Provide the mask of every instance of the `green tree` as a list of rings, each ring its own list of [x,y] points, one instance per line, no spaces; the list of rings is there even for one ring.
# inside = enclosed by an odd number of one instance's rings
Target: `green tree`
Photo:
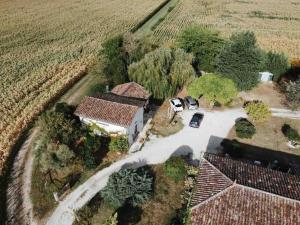
[[[213,102],[217,102],[221,104],[225,104],[231,101],[237,94],[237,90],[235,85],[233,81],[227,78],[225,78],[215,74],[207,74],[205,75],[200,77],[193,81],[188,87],[188,92],[192,97],[197,98],[202,95],[207,100]]]
[[[194,27],[189,27],[182,32],[179,36],[177,41],[177,45],[184,50],[189,53],[193,53],[194,57],[195,57],[194,62],[196,66],[203,70],[210,72],[214,72],[214,66],[215,60],[223,46],[225,42],[222,38],[219,37],[218,33],[209,30],[199,26],[192,26]]]
[[[66,118],[64,114],[59,112],[51,111],[47,111],[47,112],[43,114],[40,118],[38,122],[38,124],[41,130],[45,135],[45,136],[48,140],[57,141],[63,144],[70,145],[72,145],[75,140],[79,138],[82,134],[82,131],[79,123],[77,123],[74,119]]]
[[[47,145],[47,149],[44,150],[41,154],[39,163],[41,172],[45,173],[52,172],[57,172],[64,173],[64,171],[68,172],[68,168],[67,168],[70,163],[70,160],[74,158],[75,156],[73,152],[71,151],[67,145],[59,144],[59,145],[52,143]]]
[[[137,206],[148,200],[152,194],[153,178],[148,171],[144,168],[140,168],[136,169],[122,169],[118,172],[112,174],[110,177],[106,186],[100,193],[104,200],[112,206],[116,208],[120,207],[126,203],[128,203],[133,206]]]
[[[288,70],[289,66],[288,58],[282,53],[277,53],[270,51],[266,53],[265,54],[265,61],[264,70],[271,72],[274,76],[274,80],[277,82],[281,75],[282,75]]]
[[[118,84],[123,83],[128,81],[127,69],[126,62],[123,50],[123,39],[122,35],[118,35],[105,41],[102,45],[103,49],[102,52],[101,52],[104,58],[104,72],[110,83],[110,84],[114,86]]]
[[[140,62],[134,63],[130,65],[128,71],[130,79],[144,86],[148,91],[152,93],[153,97],[159,99],[163,99],[166,97],[174,95],[176,91],[180,89],[188,80],[194,73],[193,67],[191,65],[192,60],[192,56],[183,51],[185,50],[179,49],[160,48],[156,50],[145,55],[145,56]]]
[[[254,125],[247,120],[245,119],[244,119],[237,121],[235,124],[235,129],[236,133],[239,138],[252,138],[255,133],[256,133],[256,129]]]
[[[249,90],[257,85],[258,81],[258,75],[259,71],[263,68],[264,59],[263,54],[261,50],[257,45],[255,36],[253,32],[240,32],[232,35],[229,42],[225,44],[221,51],[216,60],[216,71],[228,78],[232,79],[236,83],[238,90]]]
[[[290,81],[287,85],[286,87],[285,94],[289,104],[292,108],[296,109],[300,107],[300,79],[294,82]]]
[[[262,102],[258,101],[253,101],[248,103],[247,102],[245,109],[250,118],[254,121],[258,121],[258,122],[267,120],[271,115],[271,112],[268,106]]]

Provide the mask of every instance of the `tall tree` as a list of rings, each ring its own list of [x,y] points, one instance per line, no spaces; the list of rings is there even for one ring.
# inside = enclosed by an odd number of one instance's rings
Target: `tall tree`
[[[277,82],[281,75],[282,75],[288,70],[289,66],[288,58],[282,53],[277,53],[270,51],[265,54],[265,62],[264,69],[274,74],[274,80]]]
[[[222,38],[220,38],[217,32],[214,32],[199,26],[194,26],[186,29],[181,33],[177,41],[177,45],[184,50],[189,53],[193,53],[194,57],[194,65],[202,70],[210,72],[214,72],[214,66],[215,60],[223,46],[225,42]]]
[[[184,52],[184,50],[180,49],[159,48],[154,51],[147,54],[145,56],[142,60],[136,63],[131,64],[128,69],[129,77],[132,80],[144,86],[147,90],[151,92],[154,97],[158,99],[162,99],[166,97],[174,95],[176,91],[182,87],[194,73],[193,67],[191,65],[192,60],[192,56]]]
[[[253,32],[246,31],[248,32],[244,32],[233,34],[230,39],[230,42],[226,43],[224,47],[217,58],[216,63],[216,68],[218,72],[228,78],[232,79],[236,84],[239,90],[249,90],[256,86],[258,82],[258,73],[263,67],[264,60],[263,59],[263,53],[257,45],[255,36]]]
[[[204,74],[206,75],[200,77],[192,82],[188,87],[188,92],[192,97],[197,98],[202,95],[207,100],[214,103],[217,102],[221,104],[225,104],[231,101],[237,94],[237,89],[234,83],[231,79],[225,78],[215,74]]]
[[[103,49],[102,54],[104,58],[104,72],[106,76],[110,82],[110,84],[114,86],[115,85],[129,81],[128,80],[127,69],[126,62],[123,50],[123,39],[122,35],[118,35],[105,41],[102,45]]]

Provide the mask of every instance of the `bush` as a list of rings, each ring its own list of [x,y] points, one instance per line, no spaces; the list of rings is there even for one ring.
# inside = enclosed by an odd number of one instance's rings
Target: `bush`
[[[186,173],[185,162],[182,158],[178,157],[173,157],[166,161],[166,162],[164,166],[164,171],[167,176],[171,178],[176,182],[178,182],[184,180]]]
[[[188,94],[197,99],[199,96],[203,95],[206,100],[216,103],[225,104],[231,101],[237,94],[237,90],[235,85],[233,81],[229,79],[221,77],[221,76],[213,74],[207,74],[195,80],[188,86]]]
[[[118,219],[117,221],[118,214],[116,213],[110,217],[107,221],[105,221],[104,225],[117,225],[118,223]]]
[[[177,41],[179,48],[183,49],[189,53],[193,53],[194,57],[195,57],[194,62],[195,66],[200,67],[200,69],[210,72],[214,72],[214,64],[215,60],[223,46],[225,42],[222,38],[219,37],[218,33],[211,31],[199,26],[193,26],[195,27],[190,27],[184,30],[180,35]]]
[[[119,136],[117,137],[112,137],[112,138],[109,144],[109,150],[112,151],[117,151],[124,152],[128,151],[129,147],[128,141],[127,137],[123,136]]]
[[[253,136],[256,132],[255,126],[247,120],[245,119],[243,119],[236,122],[235,127],[236,133],[239,138],[252,138]]]
[[[276,53],[269,51],[265,56],[265,66],[264,70],[271,72],[274,76],[274,80],[277,81],[280,77],[283,74],[287,71],[289,67],[288,58],[282,53]]]
[[[292,128],[290,125],[286,124],[285,123],[282,127],[282,131],[284,135],[288,138],[289,141],[300,141],[300,136],[297,130]]]
[[[268,119],[271,115],[271,112],[268,106],[265,104],[261,102],[256,101],[252,101],[252,102],[247,103],[245,109],[250,118],[254,121],[264,121]]]
[[[153,180],[153,176],[144,168],[139,168],[137,169],[122,169],[118,172],[112,174],[110,177],[106,186],[100,193],[104,200],[106,202],[113,207],[118,208],[127,203],[135,207],[143,203],[149,199],[152,194]]]
[[[258,75],[263,66],[264,60],[263,52],[261,50],[257,45],[255,36],[253,32],[242,32],[231,35],[230,42],[226,43],[216,60],[216,68],[219,73],[233,80],[236,84],[239,90],[250,90],[258,84]]]
[[[295,109],[299,108],[300,104],[300,80],[298,80],[294,82],[291,81],[287,84],[285,92],[286,97],[290,106],[291,107]]]

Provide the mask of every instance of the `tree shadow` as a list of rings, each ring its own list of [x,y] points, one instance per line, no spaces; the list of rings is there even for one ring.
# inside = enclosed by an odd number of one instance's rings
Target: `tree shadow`
[[[118,218],[117,217],[118,223],[118,225],[131,225],[136,224],[141,220],[141,216],[143,211],[140,207],[135,207],[130,204],[125,204],[117,210]]]
[[[173,157],[181,157],[185,159],[191,165],[197,166],[199,165],[199,161],[198,159],[194,159],[194,152],[192,148],[190,146],[186,145],[183,145],[178,148],[171,154],[170,158]]]

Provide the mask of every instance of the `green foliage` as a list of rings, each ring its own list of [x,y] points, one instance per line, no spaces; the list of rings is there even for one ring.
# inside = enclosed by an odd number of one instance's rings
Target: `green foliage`
[[[235,124],[235,129],[236,133],[239,138],[248,138],[248,139],[252,138],[255,133],[256,133],[256,129],[254,125],[247,120],[245,119],[241,119],[243,120],[238,120]]]
[[[289,125],[288,124],[284,124],[282,127],[282,131],[284,135],[289,139],[287,140],[294,141],[300,141],[300,136],[297,130],[293,128]]]
[[[283,74],[288,70],[289,66],[288,58],[282,53],[277,53],[270,51],[265,54],[265,63],[264,70],[271,72],[274,76],[274,80],[277,81],[280,77]]]
[[[75,107],[64,102],[60,102],[55,104],[55,112],[63,113],[66,117],[73,117],[73,114],[75,110]]]
[[[253,32],[240,32],[232,35],[229,42],[225,44],[219,55],[216,60],[216,68],[218,72],[228,78],[232,79],[236,84],[239,90],[249,90],[257,85],[258,81],[258,72],[262,69],[263,65],[263,54],[257,45],[255,36]]]
[[[118,84],[123,83],[128,81],[126,66],[126,62],[124,58],[122,46],[123,44],[123,36],[119,35],[106,40],[102,45],[103,49],[102,52],[101,52],[104,58],[104,72],[110,83],[114,86]]]
[[[268,106],[262,102],[258,101],[254,101],[247,103],[245,109],[250,118],[254,121],[264,121],[268,119],[271,115],[271,112]]]
[[[298,80],[294,82],[291,81],[287,84],[285,92],[286,96],[287,99],[291,107],[295,109],[299,108],[300,104],[300,80]]]
[[[117,225],[118,223],[118,219],[117,221],[118,214],[116,213],[110,217],[104,224],[105,225]]]
[[[47,111],[47,112],[43,114],[40,118],[38,122],[38,126],[39,126],[41,130],[49,140],[57,141],[63,144],[70,145],[81,135],[82,131],[80,127],[80,124],[75,121],[74,119],[66,118],[64,114],[59,112],[51,111]]]
[[[184,30],[180,35],[177,41],[179,47],[183,49],[189,53],[193,53],[195,60],[195,64],[203,70],[210,72],[214,72],[214,64],[215,60],[219,53],[225,43],[223,39],[219,37],[218,33],[209,30],[199,26],[193,26],[195,27],[190,27]]]
[[[67,169],[67,166],[70,164],[70,160],[74,158],[75,156],[73,152],[71,151],[67,145],[59,144],[61,145],[52,144],[48,144],[47,149],[46,149],[41,153],[40,162],[39,160],[40,165],[40,168],[41,172],[46,173],[50,171],[61,172],[65,169]]]
[[[176,182],[178,182],[184,180],[186,173],[185,162],[182,158],[178,157],[173,157],[166,161],[166,162],[164,166],[164,171],[167,176],[171,178]]]
[[[130,65],[128,71],[130,79],[144,86],[147,90],[151,92],[154,98],[161,99],[174,95],[176,91],[180,89],[188,80],[194,73],[193,67],[191,65],[192,59],[191,55],[187,54],[181,49],[160,48],[156,50],[145,55],[145,56],[140,62],[134,63]]]
[[[120,136],[116,137],[112,137],[110,142],[109,145],[109,150],[112,151],[117,151],[124,152],[128,151],[129,146],[127,137],[123,136]]]
[[[128,203],[133,206],[137,206],[143,203],[149,199],[152,194],[153,178],[148,171],[144,168],[139,168],[137,169],[122,169],[118,172],[112,174],[109,179],[107,185],[100,193],[103,198],[107,203],[116,208],[120,207],[126,203]]]
[[[197,99],[198,98],[202,95],[203,95],[206,100],[213,102],[217,102],[221,104],[225,104],[231,101],[237,94],[237,90],[235,85],[233,81],[227,78],[224,78],[218,75],[212,74],[207,74],[205,75],[200,77],[193,81],[188,87],[188,94]]]

